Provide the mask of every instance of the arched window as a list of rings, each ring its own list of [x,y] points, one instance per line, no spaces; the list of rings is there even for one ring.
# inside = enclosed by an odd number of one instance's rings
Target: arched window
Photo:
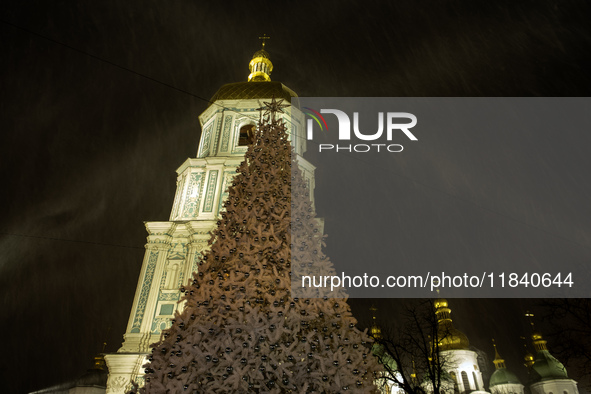
[[[479,389],[477,377],[475,373],[476,372],[471,372],[473,373],[474,385],[476,390],[478,390]]]
[[[467,373],[464,371],[462,371],[461,374],[464,390],[463,392],[469,392],[473,389],[472,388],[470,385],[469,379]]]
[[[256,129],[255,125],[249,124],[248,124],[241,127],[239,132],[239,136],[238,145],[241,146],[245,146],[253,143],[254,141],[254,134]]]

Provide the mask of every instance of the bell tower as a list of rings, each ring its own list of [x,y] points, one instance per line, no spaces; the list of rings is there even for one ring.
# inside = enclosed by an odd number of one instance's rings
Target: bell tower
[[[270,37],[262,36],[262,48],[254,54],[249,64],[250,74],[247,81],[223,85],[210,100],[210,105],[199,117],[202,132],[196,157],[187,159],[177,170],[177,186],[169,221],[145,222],[147,233],[146,250],[122,346],[117,352],[105,356],[109,372],[106,393],[124,393],[131,389],[131,382],[136,381],[142,386],[146,356],[151,352],[150,345],[158,341],[163,330],[169,327],[176,310],[182,309],[180,289],[197,270],[199,258],[207,247],[211,231],[215,226],[227,194],[227,190],[246,151],[260,116],[259,108],[274,97],[291,105],[280,115],[285,122],[301,170],[310,187],[310,194],[313,198],[315,168],[301,156],[306,150],[304,115],[299,109],[297,93],[281,83],[270,80],[273,67],[270,56],[265,49],[265,41]]]

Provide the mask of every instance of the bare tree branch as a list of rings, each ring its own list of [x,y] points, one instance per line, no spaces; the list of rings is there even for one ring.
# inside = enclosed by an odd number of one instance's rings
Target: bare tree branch
[[[441,353],[440,343],[448,333],[441,331],[431,300],[423,300],[405,308],[401,321],[395,326],[382,328],[374,338],[374,352],[383,366],[385,371],[382,377],[383,383],[396,386],[401,390],[409,394],[441,393],[445,386],[452,386],[453,382],[446,372],[451,361]]]
[[[552,353],[569,369],[569,375],[578,376],[579,384],[591,389],[591,299],[545,299],[542,303],[546,311],[543,319],[551,322],[552,330],[545,335],[552,341]],[[561,325],[553,324],[560,321]]]

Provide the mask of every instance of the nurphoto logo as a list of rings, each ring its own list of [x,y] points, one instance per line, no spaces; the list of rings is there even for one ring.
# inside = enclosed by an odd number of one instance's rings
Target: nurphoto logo
[[[312,141],[314,133],[314,121],[322,132],[329,132],[328,124],[322,114],[330,114],[335,115],[338,123],[338,137],[339,141],[351,141],[352,137],[351,129],[355,138],[362,141],[376,141],[381,140],[385,130],[385,140],[389,143],[335,144],[319,144],[319,152],[330,150],[365,153],[363,152],[378,151],[391,152],[393,153],[402,152],[403,148],[402,144],[389,144],[395,135],[404,134],[409,140],[414,141],[418,140],[410,129],[417,125],[417,117],[411,113],[401,112],[378,112],[378,126],[376,132],[361,132],[359,125],[359,112],[353,112],[353,123],[352,128],[350,117],[343,111],[336,109],[320,109],[320,112],[308,107],[304,107],[304,113],[308,118],[306,123],[307,139]]]

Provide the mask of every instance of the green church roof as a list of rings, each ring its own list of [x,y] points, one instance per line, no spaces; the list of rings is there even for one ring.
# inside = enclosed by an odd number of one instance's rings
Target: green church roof
[[[521,383],[515,374],[505,368],[501,368],[494,371],[491,377],[489,382],[489,386],[491,387],[503,384],[521,384]]]
[[[537,353],[536,359],[532,367],[536,375],[535,380],[537,381],[544,380],[559,379],[568,378],[567,372],[565,368],[562,363],[553,356],[546,350],[542,350]]]

